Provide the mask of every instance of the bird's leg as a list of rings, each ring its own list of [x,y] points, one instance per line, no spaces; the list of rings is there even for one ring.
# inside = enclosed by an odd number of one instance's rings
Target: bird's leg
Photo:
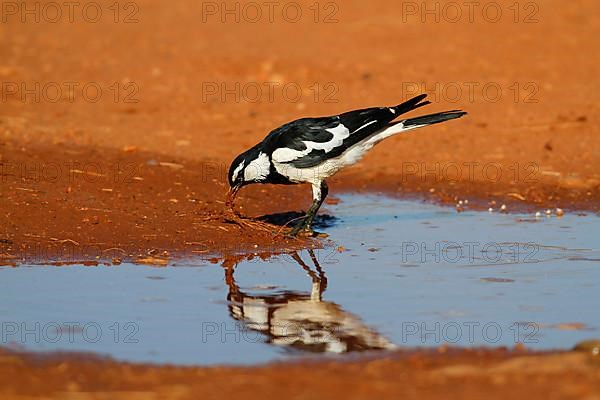
[[[321,181],[320,185],[313,185],[313,202],[311,206],[304,217],[302,222],[295,227],[290,233],[291,236],[297,236],[300,232],[305,231],[311,231],[310,226],[311,226],[318,211],[326,197],[328,193],[328,187],[325,181]]]
[[[313,271],[302,259],[299,255],[297,251],[290,254],[293,259],[305,270],[312,280],[311,300],[316,301],[322,301],[322,295],[326,288],[327,284],[327,279],[314,253],[312,249],[308,249],[309,254],[318,272],[318,274]]]
[[[312,205],[310,209],[308,210],[304,224],[306,229],[310,230],[310,228],[315,218],[317,213],[328,194],[328,187],[325,181],[321,181],[318,187],[313,185],[313,196],[314,200]]]

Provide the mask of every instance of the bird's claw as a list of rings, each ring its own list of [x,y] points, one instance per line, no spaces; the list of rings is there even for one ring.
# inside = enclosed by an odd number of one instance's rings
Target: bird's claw
[[[299,237],[297,236],[304,237],[312,237],[316,236],[316,234],[310,227],[303,225],[305,224],[300,224],[294,228],[289,232],[287,236],[294,238]]]
[[[295,227],[287,236],[291,238],[295,238],[299,237],[306,238],[327,238],[329,235],[325,233],[319,232],[313,230],[309,227]]]
[[[312,231],[308,230],[299,230],[293,229],[293,230],[289,232],[286,236],[290,238],[306,237],[310,237],[312,235]]]

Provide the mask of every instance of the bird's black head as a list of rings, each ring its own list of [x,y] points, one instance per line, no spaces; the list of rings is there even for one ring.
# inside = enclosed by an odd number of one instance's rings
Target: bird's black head
[[[262,183],[266,182],[270,173],[271,163],[269,156],[261,151],[259,147],[257,146],[237,156],[230,166],[228,177],[230,188],[230,193],[234,194],[243,186],[253,183]]]

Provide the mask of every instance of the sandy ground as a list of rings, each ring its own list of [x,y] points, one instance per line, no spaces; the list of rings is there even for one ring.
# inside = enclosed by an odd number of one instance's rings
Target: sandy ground
[[[474,350],[458,351],[442,348],[437,351],[401,352],[386,357],[359,361],[283,364],[275,364],[259,367],[228,367],[206,368],[137,366],[88,356],[38,357],[0,351],[0,395],[6,399],[28,399],[34,397],[73,399],[192,399],[200,397],[208,399],[222,399],[242,396],[246,399],[268,399],[284,397],[289,399],[326,398],[362,399],[366,398],[389,399],[407,398],[412,399],[442,398],[447,399],[517,398],[540,399],[597,399],[600,392],[600,360],[589,353],[538,354],[521,351],[493,350]]]
[[[287,7],[253,22],[249,9],[240,4],[237,17],[187,0],[168,5],[158,1],[144,1],[121,9],[117,16],[108,1],[97,3],[103,13],[96,24],[84,9],[66,13],[55,23],[50,9],[40,8],[37,16],[6,9],[0,29],[0,76],[3,82],[0,118],[0,142],[2,170],[1,236],[7,257],[44,258],[58,244],[68,245],[57,253],[99,253],[70,247],[96,247],[116,258],[134,259],[140,255],[187,250],[222,254],[236,247],[243,251],[260,247],[272,251],[270,235],[241,229],[219,220],[229,163],[235,155],[260,140],[270,130],[289,120],[309,115],[327,115],[366,106],[395,104],[425,89],[433,102],[428,112],[459,108],[469,111],[469,117],[387,140],[356,166],[331,179],[331,191],[373,190],[453,204],[467,198],[471,207],[497,209],[505,203],[510,211],[532,211],[556,208],[599,211],[599,96],[595,47],[600,28],[593,0],[568,3],[549,1],[532,8],[520,3],[520,13],[502,6],[503,17],[494,24],[490,9],[467,12],[458,21],[444,2],[438,14],[429,15],[412,3],[374,2],[368,8],[357,2],[319,4],[319,12],[300,2],[303,17],[295,24]],[[251,216],[308,208],[309,187],[277,188],[265,186],[246,190],[239,205]]]
[[[157,0],[117,4],[118,13],[110,0],[94,3],[102,15],[95,23],[95,10],[63,9],[61,18],[42,1],[29,15],[19,8],[21,3],[3,4],[0,32],[0,168],[0,263],[65,261],[104,262],[136,261],[159,265],[178,255],[222,256],[250,251],[270,253],[297,247],[323,245],[317,241],[289,241],[262,231],[243,228],[223,218],[226,172],[232,158],[284,122],[305,116],[329,115],[360,107],[395,104],[424,91],[431,95],[430,112],[459,108],[470,112],[468,117],[387,140],[371,152],[362,163],[336,176],[330,184],[332,195],[344,191],[376,191],[453,205],[467,198],[471,208],[485,209],[506,204],[508,211],[535,211],[558,207],[570,212],[599,212],[600,202],[600,101],[597,39],[600,35],[599,5],[594,0],[527,2],[513,4],[483,2],[471,12],[459,4],[461,18],[444,2],[431,2],[432,15],[418,2],[296,2],[302,17],[278,2],[272,14],[263,7],[261,19],[244,3],[228,3],[234,14],[225,14],[220,3],[184,1],[172,3]],[[243,191],[237,210],[252,216],[307,209],[310,188],[262,186]],[[523,380],[549,392],[556,380]],[[310,368],[296,365],[295,384],[301,385]],[[415,379],[401,361],[380,361]],[[116,377],[120,368],[144,371],[144,367],[110,365]],[[18,368],[35,371],[34,364],[17,362]],[[144,387],[132,378],[127,387]],[[221,370],[201,370],[219,377]]]

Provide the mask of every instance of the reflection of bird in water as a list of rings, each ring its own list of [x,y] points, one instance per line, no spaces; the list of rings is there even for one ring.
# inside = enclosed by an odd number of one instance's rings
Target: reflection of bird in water
[[[267,336],[266,342],[295,349],[316,352],[339,353],[377,349],[392,349],[396,347],[385,338],[365,325],[357,316],[345,311],[336,303],[321,300],[327,285],[327,279],[312,250],[308,250],[316,269],[314,272],[301,258],[297,253],[291,254],[292,258],[305,270],[312,280],[312,292],[280,291],[269,294],[252,294],[242,291],[235,281],[234,276],[235,265],[226,269],[225,279],[229,289],[228,299],[230,303],[229,310],[232,317],[244,323],[245,328],[260,332]]]

